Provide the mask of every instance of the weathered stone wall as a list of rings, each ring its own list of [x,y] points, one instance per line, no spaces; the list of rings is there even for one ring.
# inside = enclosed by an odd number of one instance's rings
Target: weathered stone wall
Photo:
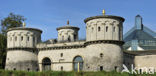
[[[8,52],[7,50],[6,64],[5,69],[8,70],[36,70],[34,71],[38,70],[38,65],[37,52],[34,52],[30,50],[31,51],[19,50],[9,50]]]
[[[116,69],[117,70],[121,70],[122,64],[122,54],[123,56],[120,46],[113,44],[105,44],[101,43],[103,44],[96,44],[90,45],[84,48],[67,49],[50,50],[43,50],[39,52],[38,57],[39,62],[40,70],[42,70],[42,64],[41,64],[43,59],[47,57],[48,59],[49,57],[52,63],[51,66],[52,70],[56,71],[60,71],[61,69],[61,65],[64,69],[62,70],[68,71],[72,71],[73,69],[73,60],[76,56],[80,56],[82,57],[84,62],[83,65],[83,70],[86,71],[100,71],[100,66],[104,67],[103,68],[103,70],[107,71],[111,71]],[[61,53],[63,53],[63,57],[60,56]],[[100,57],[100,54],[103,54],[103,57]]]
[[[156,60],[156,55],[152,54],[154,55],[145,55],[135,56],[134,62],[135,66],[135,68],[136,66],[138,70],[138,68],[142,68],[146,67],[148,70],[148,72],[150,68],[152,71],[152,66],[156,71],[156,63],[155,58]],[[145,72],[145,69],[144,70]]]

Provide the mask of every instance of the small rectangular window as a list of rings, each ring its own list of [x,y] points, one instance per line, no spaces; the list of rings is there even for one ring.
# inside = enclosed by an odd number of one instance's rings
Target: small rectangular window
[[[63,57],[63,53],[61,53],[60,56]]]
[[[61,66],[61,71],[63,71],[63,66]]]
[[[103,66],[100,66],[100,71],[103,71]]]

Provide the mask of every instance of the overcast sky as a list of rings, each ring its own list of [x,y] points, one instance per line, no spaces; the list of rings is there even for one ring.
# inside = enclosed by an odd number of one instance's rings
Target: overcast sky
[[[70,25],[77,26],[80,28],[79,34],[79,38],[83,39],[84,37],[85,39],[85,26],[84,19],[88,17],[93,16],[102,15],[102,10],[105,9],[107,15],[113,15],[120,16],[124,18],[125,18],[124,27],[124,33],[134,26],[134,19],[137,14],[140,14],[143,18],[143,24],[151,29],[155,31],[156,29],[156,0],[0,0],[0,19],[2,19],[5,17],[7,17],[10,12],[24,16],[26,18],[27,18],[26,22],[26,26],[29,27],[39,28],[39,29],[43,30],[42,36],[42,40],[44,41],[48,39],[57,38],[57,33],[56,28],[62,26],[66,25],[67,20],[71,21],[70,22]]]

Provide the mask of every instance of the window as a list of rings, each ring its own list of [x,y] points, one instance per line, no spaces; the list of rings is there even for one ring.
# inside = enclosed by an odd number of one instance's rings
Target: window
[[[27,71],[30,71],[30,68],[28,68]]]
[[[15,41],[17,41],[17,37],[15,37]]]
[[[81,56],[76,56],[73,61],[73,67],[74,71],[78,71],[78,69],[81,70],[83,69],[83,60]],[[78,66],[79,64],[79,68]]]
[[[12,41],[12,37],[10,37],[10,41]]]
[[[74,34],[74,40],[76,40],[77,36],[78,35]]]
[[[29,41],[29,37],[27,37],[27,41]]]
[[[37,71],[39,71],[38,67],[36,70]]]
[[[98,31],[102,30],[100,29],[102,28],[98,27]]]
[[[100,71],[103,71],[103,66],[100,66]]]
[[[60,56],[63,57],[63,53],[61,53]]]
[[[63,71],[63,66],[61,66],[61,71]]]
[[[62,36],[62,40],[64,40],[64,36]]]
[[[21,41],[23,41],[23,36],[21,36]]]
[[[16,68],[13,68],[13,70],[16,70]]]
[[[116,65],[114,68],[116,72],[118,67]]]
[[[33,40],[35,44],[35,37],[33,37]]]
[[[102,58],[103,57],[103,53],[100,53],[100,57]]]
[[[113,32],[115,32],[115,27],[113,27]]]
[[[92,31],[93,33],[94,29],[92,26]]]
[[[68,38],[69,43],[71,40],[70,35]]]
[[[108,26],[106,26],[106,33],[108,30]]]

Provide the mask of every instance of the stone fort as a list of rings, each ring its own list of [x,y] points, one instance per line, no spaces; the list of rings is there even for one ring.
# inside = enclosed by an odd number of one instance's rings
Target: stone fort
[[[59,71],[100,71],[104,70],[105,71],[114,71],[112,70],[120,71],[123,69],[122,65],[124,64],[123,63],[128,66],[131,64],[139,64],[139,60],[138,62],[133,62],[137,59],[140,59],[140,61],[144,61],[145,60],[141,60],[142,56],[148,56],[149,60],[154,58],[152,57],[156,57],[155,55],[149,56],[149,51],[146,55],[146,53],[131,52],[124,52],[122,49],[122,45],[124,44],[123,39],[123,26],[124,18],[117,16],[109,15],[102,15],[89,17],[84,20],[86,24],[86,40],[82,41],[79,40],[78,34],[79,28],[71,25],[70,26],[68,21],[66,26],[59,27],[57,28],[58,34],[58,38],[56,39],[51,39],[45,42],[42,42],[41,39],[42,30],[35,28],[22,27],[10,28],[7,32],[7,51],[6,64],[5,69],[8,70],[17,70],[38,71],[44,71],[48,70]],[[152,53],[150,52],[150,54],[154,54]]]

